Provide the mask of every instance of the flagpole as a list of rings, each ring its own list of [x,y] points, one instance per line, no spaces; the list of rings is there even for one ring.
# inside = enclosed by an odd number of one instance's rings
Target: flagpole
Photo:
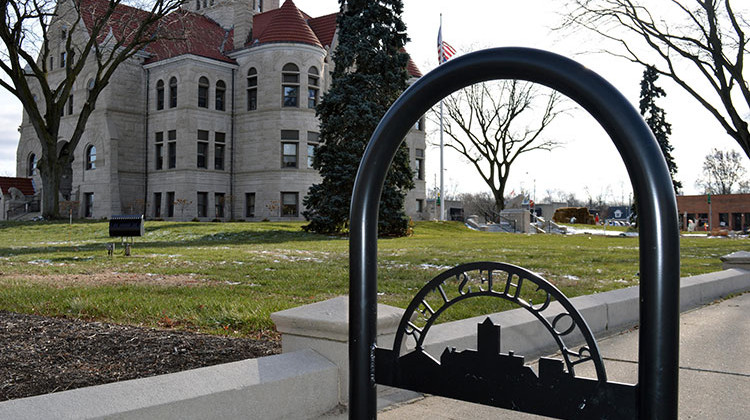
[[[440,101],[440,189],[439,193],[440,209],[440,216],[438,220],[445,221],[445,206],[444,183],[444,151],[443,128],[443,98]],[[442,52],[443,44],[442,46],[442,38],[440,41],[441,45],[439,47],[441,52],[439,56],[439,66],[444,62],[444,52]],[[442,28],[442,12],[440,15],[440,33]]]

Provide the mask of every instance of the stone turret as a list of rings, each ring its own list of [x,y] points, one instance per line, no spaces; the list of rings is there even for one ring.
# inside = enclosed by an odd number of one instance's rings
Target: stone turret
[[[235,48],[240,48],[247,42],[252,31],[253,21],[253,16],[258,13],[262,13],[268,11],[279,8],[279,0],[188,0],[183,7],[188,10],[207,16],[216,22],[223,28],[228,30],[234,28],[234,40]]]

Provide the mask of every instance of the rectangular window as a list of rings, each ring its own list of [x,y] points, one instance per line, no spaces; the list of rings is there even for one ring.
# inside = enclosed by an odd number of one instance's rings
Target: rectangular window
[[[157,132],[155,135],[155,170],[159,170],[163,169],[163,132]]]
[[[175,194],[175,193],[176,192],[167,192],[167,217],[174,217]]]
[[[282,168],[297,168],[297,143],[287,143],[285,141],[282,145]]]
[[[208,138],[209,134],[208,131],[202,130],[198,130],[197,157],[197,168],[208,168]]]
[[[247,107],[248,111],[255,110],[257,109],[257,88],[247,89]]]
[[[281,140],[289,140],[298,141],[299,139],[299,131],[297,130],[281,130]]]
[[[157,218],[161,217],[162,198],[162,194],[158,192],[154,193],[153,210],[154,217]]]
[[[318,88],[314,88],[310,87],[308,91],[308,108],[314,108],[317,106],[318,100]]]
[[[254,218],[255,216],[255,193],[246,193],[245,196],[246,201],[245,210],[245,217],[250,218]]]
[[[307,167],[311,169],[313,168],[313,162],[316,151],[319,144],[319,133],[315,132],[307,132]]]
[[[719,213],[719,227],[728,227],[729,225],[729,214],[727,213]]]
[[[298,192],[281,192],[281,216],[285,216],[294,217],[298,216]]]
[[[173,169],[171,168],[176,168],[176,142],[169,142],[168,145],[168,168]]]
[[[224,164],[225,144],[215,144],[214,167],[215,170],[224,170]]]
[[[208,197],[208,192],[197,192],[197,217],[207,217]]]
[[[218,218],[223,218],[224,216],[225,198],[225,194],[223,193],[215,193],[215,217]]]
[[[66,59],[67,55],[66,52],[62,52],[60,55],[60,66],[61,68],[65,68],[66,64]]]
[[[54,57],[50,57],[50,64],[49,66],[50,70],[53,70],[54,66]]]
[[[224,170],[225,144],[225,133],[217,132],[215,134],[215,142],[214,165],[214,170]]]
[[[84,196],[84,217],[89,218],[93,217],[94,193],[85,193]]]
[[[67,104],[68,111],[68,115],[72,115],[73,113],[73,95],[70,95]]]
[[[424,149],[415,149],[416,158],[415,163],[415,177],[419,180],[424,180]]]
[[[416,202],[416,212],[418,213],[422,213],[424,208],[424,201],[421,199],[417,199]]]
[[[297,107],[298,105],[299,90],[299,86],[283,86],[283,107]]]

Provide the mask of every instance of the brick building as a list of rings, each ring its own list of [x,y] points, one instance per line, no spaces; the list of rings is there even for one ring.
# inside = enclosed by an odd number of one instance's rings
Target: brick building
[[[85,133],[74,153],[76,159],[61,181],[61,199],[79,203],[77,216],[96,218],[125,213],[144,213],[148,218],[189,219],[301,220],[302,200],[312,184],[320,181],[319,173],[310,166],[318,141],[319,123],[314,109],[329,87],[334,64],[332,55],[337,43],[336,13],[314,18],[299,10],[292,0],[245,0],[191,0],[166,18],[167,24],[174,23],[185,30],[182,36],[157,40],[117,69],[90,118]],[[76,15],[71,1],[59,0],[57,14],[49,29],[51,55],[49,76],[51,85],[65,77],[65,37],[81,44],[90,38],[87,28],[94,16],[106,9],[106,0],[80,0],[84,24],[67,33]],[[424,169],[425,141],[424,124],[420,120],[406,137],[416,186],[406,197],[406,213],[416,220],[423,217],[425,193]],[[27,115],[23,117],[17,155],[17,175],[36,178],[36,186],[42,186],[35,164],[42,151]],[[61,145],[73,128],[96,68],[87,62],[70,97],[61,122]],[[122,37],[122,27],[114,22],[107,37]],[[414,80],[422,75],[411,60],[407,69]],[[139,10],[125,6],[124,16],[137,16]]]
[[[711,195],[711,201],[709,205],[707,195],[687,195],[677,196],[677,203],[681,226],[682,230],[687,230],[688,220],[693,220],[696,224],[696,230],[707,230],[713,228],[725,228],[736,231],[747,230],[750,225],[750,194],[727,194],[723,195]]]

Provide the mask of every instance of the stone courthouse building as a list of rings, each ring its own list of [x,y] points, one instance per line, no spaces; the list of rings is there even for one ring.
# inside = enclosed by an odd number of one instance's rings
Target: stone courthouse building
[[[116,214],[145,213],[146,217],[173,220],[200,219],[291,220],[302,219],[302,200],[311,185],[321,179],[310,163],[319,143],[319,123],[314,110],[331,83],[333,52],[337,43],[336,13],[314,18],[299,10],[291,0],[279,4],[279,0],[191,0],[168,17],[187,27],[181,40],[158,40],[120,66],[100,97],[76,152],[72,168],[63,176],[62,199],[78,202],[76,211],[80,217],[101,218]],[[413,218],[422,219],[425,195],[424,168],[425,144],[424,123],[420,120],[406,137],[417,187],[407,195],[406,212]],[[38,189],[41,185],[35,163],[42,150],[25,114],[17,154],[17,175],[33,177]],[[93,66],[84,68],[62,118],[61,143],[71,133],[94,71]],[[59,19],[50,28],[51,48],[63,49],[66,25]],[[64,53],[52,51],[49,79],[65,77]],[[422,76],[411,60],[408,70],[413,79]],[[87,39],[88,31],[81,27],[77,39]],[[78,0],[95,6],[107,0]],[[115,24],[107,36],[119,37]],[[91,16],[83,15],[83,24],[90,23]],[[63,8],[70,0],[61,0],[58,7]]]

